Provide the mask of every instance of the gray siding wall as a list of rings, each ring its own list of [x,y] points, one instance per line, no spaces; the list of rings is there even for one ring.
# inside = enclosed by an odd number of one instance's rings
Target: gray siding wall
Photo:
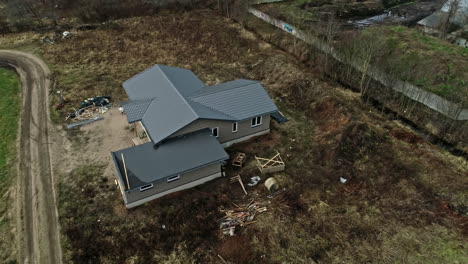
[[[168,183],[166,178],[157,182],[153,182],[153,188],[140,192],[139,188],[125,192],[126,200],[127,203],[131,203],[153,195],[163,192],[181,185],[183,185],[210,175],[218,173],[221,171],[221,163],[215,163],[184,174],[181,174],[181,179]]]
[[[238,122],[238,132],[232,132],[232,121],[218,120],[209,120],[211,119],[198,120],[188,125],[172,135],[170,136],[173,137],[197,131],[206,128],[210,128],[218,127],[218,131],[219,135],[218,139],[220,143],[224,143],[233,140],[253,134],[270,129],[270,115],[262,115],[262,124],[255,127],[251,127],[251,119],[243,121]]]

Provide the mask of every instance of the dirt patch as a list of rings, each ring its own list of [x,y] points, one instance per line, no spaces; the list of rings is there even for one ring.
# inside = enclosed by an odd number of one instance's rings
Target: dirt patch
[[[236,263],[249,263],[259,261],[261,258],[255,255],[255,252],[253,252],[253,248],[250,242],[250,238],[244,235],[240,235],[235,237],[230,237],[220,242],[217,247],[217,253],[224,259],[231,262]]]
[[[336,99],[329,96],[326,96],[307,110],[306,114],[315,121],[319,129],[324,132],[328,135],[334,135],[350,122],[351,117],[346,113],[346,109]]]
[[[411,144],[417,144],[422,142],[423,140],[421,137],[413,132],[401,129],[394,129],[396,130],[392,130],[390,134],[397,139],[408,143]]]

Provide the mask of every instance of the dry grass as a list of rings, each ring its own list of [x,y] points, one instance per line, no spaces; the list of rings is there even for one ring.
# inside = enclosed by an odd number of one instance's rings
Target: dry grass
[[[375,55],[375,65],[379,65],[385,72],[392,73],[401,80],[406,80],[422,88],[426,89],[450,100],[464,104],[468,104],[468,50],[464,48],[435,37],[429,36],[415,29],[398,26],[384,26],[380,27],[372,27],[365,30],[355,41],[360,42],[369,42],[369,38],[378,43],[382,46]]]
[[[289,191],[271,201],[268,212],[258,216],[258,223],[245,229],[234,238],[220,238],[216,219],[221,216],[218,207],[231,206],[231,202],[244,199],[241,190],[222,178],[202,186],[166,197],[129,211],[123,209],[117,188],[103,174],[103,165],[83,165],[62,178],[59,195],[62,230],[66,241],[65,254],[70,262],[117,263],[170,263],[180,257],[182,262],[216,263],[218,254],[235,263],[250,262],[279,263],[373,263],[426,262],[441,263],[466,262],[466,219],[454,205],[467,204],[466,191],[467,166],[464,161],[446,156],[444,152],[426,142],[412,139],[410,130],[392,122],[362,103],[358,95],[343,90],[334,84],[321,81],[313,69],[305,67],[294,58],[260,41],[234,24],[210,11],[196,11],[182,14],[163,14],[153,17],[127,19],[93,31],[79,32],[71,38],[42,48],[43,55],[56,70],[60,88],[73,104],[84,98],[101,94],[112,95],[117,101],[126,99],[121,82],[155,63],[190,68],[205,82],[211,84],[237,78],[247,78],[261,81],[291,121],[283,125],[272,125],[272,134],[230,147],[229,152],[244,151],[250,156],[241,172],[244,179],[258,174],[251,155],[268,156],[275,150],[281,151],[287,170],[277,174],[279,181]],[[248,189],[251,197],[266,200],[267,191],[261,185]],[[339,182],[339,176],[349,179],[345,185]],[[240,172],[228,167],[229,175]]]
[[[21,102],[20,97],[21,92],[20,85],[20,81],[16,73],[8,69],[0,68],[0,91],[2,95],[0,99],[0,135],[0,180],[1,184],[0,189],[0,232],[3,234],[0,238],[0,262],[6,263],[10,263],[15,259],[16,251],[12,242],[15,238],[14,218],[11,216],[14,209],[12,198],[16,195],[12,187],[16,181],[16,168],[14,165],[16,161],[16,139],[18,131],[18,123],[20,112],[20,106]]]

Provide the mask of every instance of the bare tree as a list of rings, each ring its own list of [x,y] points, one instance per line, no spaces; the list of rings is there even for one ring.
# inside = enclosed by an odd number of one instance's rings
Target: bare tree
[[[339,27],[339,26],[334,14],[330,14],[325,20],[319,21],[319,24],[320,34],[324,41],[323,44],[324,48],[323,55],[324,59],[323,64],[323,71],[321,72],[327,72],[329,71],[330,63],[330,58],[331,54],[329,53],[333,52],[334,40],[337,34]]]
[[[20,30],[32,28],[36,26],[42,26],[42,22],[41,17],[38,10],[41,3],[36,1],[30,0],[7,0],[7,15],[10,22],[16,29]]]

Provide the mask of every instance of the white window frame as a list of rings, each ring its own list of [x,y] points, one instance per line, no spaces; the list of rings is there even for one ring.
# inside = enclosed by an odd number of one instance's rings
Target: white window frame
[[[140,192],[142,192],[150,189],[154,187],[155,186],[151,183],[152,184],[148,184],[140,187]]]
[[[232,132],[234,133],[238,132],[238,122],[233,122],[232,125]]]
[[[172,176],[167,178],[167,182],[169,183],[180,179],[181,177],[181,176],[179,173],[178,175]]]
[[[213,136],[217,137],[218,139],[219,135],[219,127],[215,127],[211,129],[211,132]],[[218,135],[215,136],[214,133],[215,129],[217,133],[216,134]]]
[[[262,123],[262,116],[257,116],[251,119],[251,127],[256,127],[261,125]]]

